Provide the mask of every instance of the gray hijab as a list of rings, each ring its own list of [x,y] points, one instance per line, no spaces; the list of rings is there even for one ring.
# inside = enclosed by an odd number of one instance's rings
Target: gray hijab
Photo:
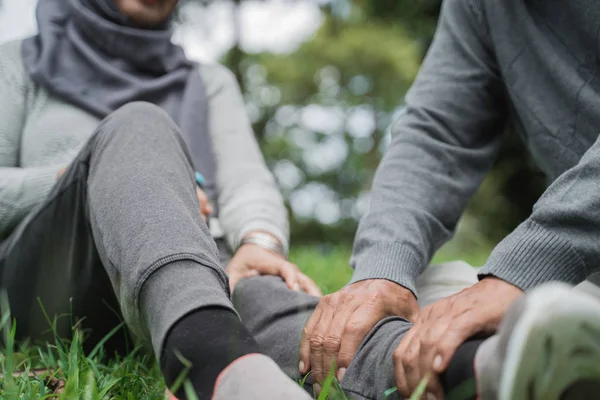
[[[188,60],[181,48],[171,43],[172,28],[170,22],[151,30],[135,28],[124,15],[120,14],[112,0],[39,0],[36,14],[39,34],[23,41],[22,54],[25,66],[32,79],[58,96],[102,118],[123,105],[133,101],[145,101],[158,105],[168,113],[180,127],[191,154],[195,169],[204,175],[207,195],[214,200],[216,196],[215,179],[215,163],[208,127],[208,108],[204,85],[196,64]]]

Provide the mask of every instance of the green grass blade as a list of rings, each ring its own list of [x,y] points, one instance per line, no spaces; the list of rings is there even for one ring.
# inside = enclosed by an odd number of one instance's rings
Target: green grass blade
[[[121,322],[121,323],[111,330],[94,348],[90,353],[87,358],[90,360],[94,358],[97,354],[103,347],[108,340],[112,337],[124,326],[124,322]]]
[[[186,396],[188,400],[199,400],[191,383],[189,380],[186,380],[184,384],[184,389]]]
[[[391,395],[396,392],[397,392],[397,388],[395,387],[393,388],[387,389],[384,393],[384,399],[386,399]]]
[[[335,370],[335,360],[333,360],[332,363],[331,367],[330,372],[326,378],[322,385],[322,390],[319,396],[318,395],[318,400],[327,400],[333,386],[333,382]]]
[[[99,394],[98,393],[96,381],[94,377],[94,375],[92,371],[88,371],[88,377],[84,393],[84,400],[100,400]]]
[[[427,373],[420,382],[415,390],[412,394],[409,400],[420,400],[423,396],[425,393],[426,388],[429,381],[430,375],[431,374]]]
[[[176,393],[179,389],[183,385],[192,366],[191,362],[183,357],[179,352],[175,352],[175,355],[184,366],[184,368],[180,374],[175,381],[170,390],[172,393]]]
[[[305,385],[306,381],[310,375],[311,375],[312,371],[309,371],[301,380],[299,383],[299,385],[303,387]]]

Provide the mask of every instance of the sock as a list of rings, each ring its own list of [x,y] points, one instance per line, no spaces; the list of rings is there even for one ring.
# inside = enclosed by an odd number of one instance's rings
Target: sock
[[[483,343],[484,339],[471,339],[460,346],[457,350],[452,358],[448,367],[444,373],[439,376],[446,395],[456,389],[457,390],[464,391],[457,388],[469,380],[473,380],[473,391],[465,389],[466,392],[459,397],[465,400],[476,399],[475,373],[474,366],[475,355],[479,346]]]
[[[222,372],[218,379],[213,400],[259,400],[272,399],[295,400],[308,400],[312,399],[304,389],[285,374],[271,358],[261,354],[253,354],[238,359]]]
[[[192,364],[187,376],[200,399],[210,399],[213,393],[215,382],[220,373],[235,360],[248,354],[258,353],[258,345],[239,319],[236,314],[229,310],[222,308],[205,308],[193,312],[182,318],[172,327],[167,335],[160,363],[160,367],[168,386],[172,385],[185,369],[184,365],[177,356],[180,355]],[[186,398],[182,387],[174,394],[181,400]]]

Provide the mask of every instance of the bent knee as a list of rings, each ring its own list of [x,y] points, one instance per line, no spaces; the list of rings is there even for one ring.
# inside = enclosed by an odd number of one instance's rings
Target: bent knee
[[[103,120],[98,129],[102,136],[109,136],[114,135],[121,138],[134,136],[138,135],[146,140],[154,136],[162,138],[179,136],[179,129],[176,124],[168,114],[161,108],[149,102],[137,101],[124,105],[110,114]],[[167,134],[172,132],[172,135]]]

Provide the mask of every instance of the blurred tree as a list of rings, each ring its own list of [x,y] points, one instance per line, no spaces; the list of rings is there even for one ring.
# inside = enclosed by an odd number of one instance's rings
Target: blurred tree
[[[243,0],[231,0],[234,4],[233,23],[236,28],[235,44],[223,60],[235,73],[243,89],[249,113],[266,158],[293,210],[291,216],[293,240],[297,242],[351,243],[357,222],[365,209],[372,177],[389,139],[388,128],[402,108],[404,95],[413,80],[430,43],[438,17],[441,0],[338,0],[320,1],[325,19],[318,32],[291,54],[246,54],[240,46],[238,10]],[[521,140],[509,130],[504,141],[495,167],[471,202],[462,228],[466,233],[462,237],[480,235],[491,241],[499,240],[530,214],[532,205],[544,188],[544,180],[533,165]],[[209,4],[215,0],[187,0]]]

